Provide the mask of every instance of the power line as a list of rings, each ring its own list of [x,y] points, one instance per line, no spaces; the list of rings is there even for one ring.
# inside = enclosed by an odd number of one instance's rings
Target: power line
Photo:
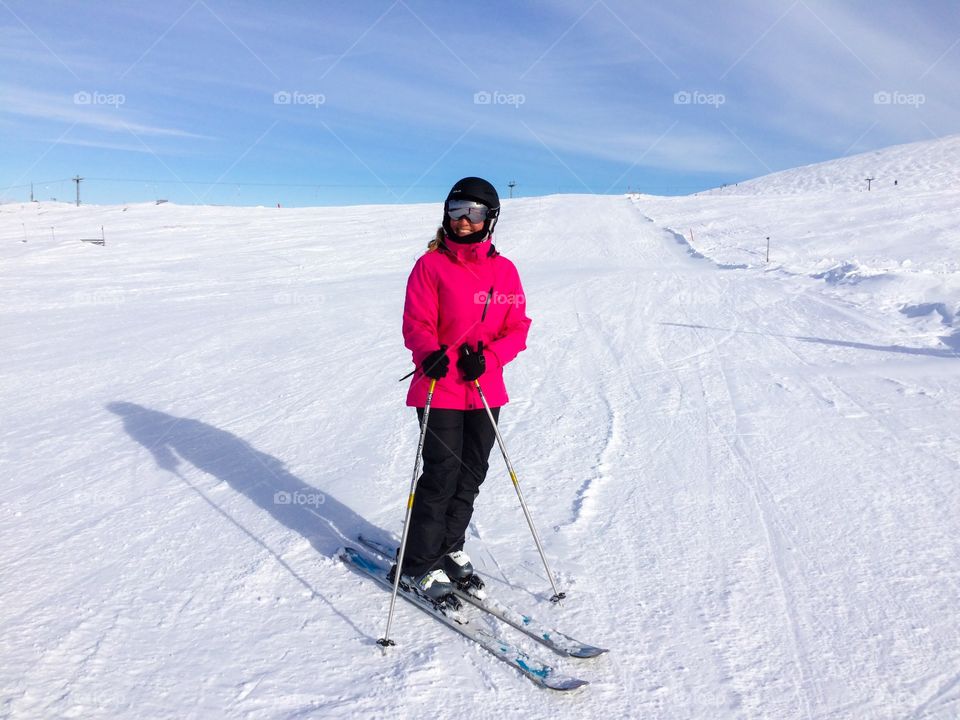
[[[29,188],[33,185],[46,185],[72,181],[72,178],[61,178],[61,179],[38,181],[19,185],[6,186],[5,190],[9,190],[23,188]]]
[[[181,180],[175,179],[165,180],[130,178],[118,178],[88,177],[84,179],[105,182],[120,182],[154,184],[194,185],[235,187],[239,186],[254,187],[320,188],[382,189],[388,188],[405,190],[410,186],[401,184],[394,185],[374,184],[318,183],[237,182],[223,181]],[[418,185],[415,187],[430,188],[445,188],[449,187],[445,185]]]
[[[137,178],[115,178],[86,176],[85,180],[108,182],[140,183],[157,185],[168,184],[237,187],[317,188],[374,189],[392,189],[409,190],[412,186],[405,184],[372,184],[326,183],[321,182],[303,183],[252,182],[242,181],[235,182],[225,181],[183,180],[172,179],[164,180]],[[661,191],[701,191],[711,188],[700,185],[687,185],[685,186],[663,186],[657,189]],[[559,186],[552,184],[534,184],[525,184],[525,187],[557,191]],[[445,184],[418,184],[412,187],[428,189],[436,188],[446,190],[449,186]],[[633,192],[645,192],[638,189]],[[515,186],[517,181],[511,181]]]
[[[192,179],[185,180],[173,179],[105,177],[95,176],[84,176],[81,180],[110,183],[143,184],[157,186],[172,186],[235,187],[306,189],[398,190],[407,191],[416,188],[426,190],[446,190],[449,186],[436,184],[418,184],[414,186],[403,184],[367,184],[316,182],[293,183],[240,181],[236,182],[224,181],[211,181]],[[702,192],[712,188],[705,188],[701,185],[684,185],[682,186],[662,186],[650,189],[628,188],[627,192],[636,192],[656,194]],[[70,177],[9,186],[0,193],[4,195],[15,189],[29,189],[33,185],[43,186],[78,181]],[[527,183],[528,192],[534,190],[550,193],[577,192],[573,189],[567,190],[558,185]],[[516,185],[516,181],[511,181],[509,184],[511,192]]]

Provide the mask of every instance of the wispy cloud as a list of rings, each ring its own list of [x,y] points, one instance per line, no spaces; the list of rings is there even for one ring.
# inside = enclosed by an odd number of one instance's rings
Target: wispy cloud
[[[17,87],[5,86],[4,91],[8,98],[5,112],[36,120],[67,123],[113,133],[125,133],[131,130],[143,135],[160,136],[188,139],[213,139],[209,136],[175,128],[165,127],[138,122],[129,117],[129,111],[120,108],[123,104],[116,99],[110,104],[111,94],[103,93],[105,109],[89,106],[96,101],[99,90],[79,90],[69,95],[50,94]]]
[[[26,4],[0,33],[0,87],[6,91],[5,130],[12,143],[58,136],[67,126],[76,128],[58,144],[90,149],[87,155],[72,154],[70,167],[98,162],[97,150],[130,151],[136,168],[144,147],[130,143],[130,133],[148,140],[155,152],[190,157],[175,168],[185,176],[217,178],[267,127],[271,128],[231,171],[258,180],[314,180],[323,185],[378,186],[386,199],[421,200],[420,190],[464,171],[520,180],[527,186],[555,186],[558,169],[574,188],[605,188],[641,180],[648,186],[733,180],[873,146],[920,139],[960,127],[960,103],[953,88],[960,71],[960,27],[950,27],[950,7],[942,0],[913,6],[837,4],[819,0],[744,0],[732,6],[713,6],[694,0],[652,5],[623,0],[563,0],[539,6],[494,1],[482,36],[413,0],[355,5],[226,6],[221,0],[182,0],[172,12],[152,6],[67,8],[56,23]],[[113,107],[73,102],[75,91],[126,93],[130,101]],[[882,92],[923,94],[923,102],[911,106],[875,100]],[[275,103],[277,92],[323,96],[323,103]],[[44,156],[44,173],[56,177],[59,148]],[[677,100],[683,97],[723,97],[713,104]],[[30,167],[37,148],[15,161]]]
[[[68,136],[60,140],[58,144],[79,147],[83,147],[101,150],[109,150],[147,154],[152,154],[151,150],[135,143],[129,143],[107,140],[77,138],[73,138]],[[192,153],[184,149],[182,150],[166,148],[164,154],[171,155],[182,155],[187,156]],[[40,138],[40,142],[54,142],[56,138]]]

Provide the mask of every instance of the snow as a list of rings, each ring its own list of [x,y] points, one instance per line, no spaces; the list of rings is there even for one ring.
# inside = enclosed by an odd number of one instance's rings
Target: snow
[[[506,629],[526,649],[592,684],[572,694],[550,694],[407,604],[399,604],[390,651],[378,649],[390,598],[335,557],[356,533],[399,534],[417,439],[415,415],[402,405],[410,363],[398,331],[406,275],[437,225],[439,204],[297,209],[154,206],[75,207],[51,203],[0,206],[2,436],[0,715],[7,717],[590,717],[953,718],[960,712],[960,487],[960,361],[955,340],[958,299],[956,175],[940,185],[844,192],[841,162],[796,172],[793,191],[712,194],[684,198],[557,196],[506,201],[496,243],[521,271],[533,320],[529,347],[506,371],[512,402],[502,413],[502,431],[566,603],[552,607],[550,588],[501,459],[495,450],[466,545],[495,597],[611,652],[591,661],[562,658]],[[912,148],[917,167],[947,155],[925,143]],[[771,263],[759,255],[764,236],[771,235]],[[82,244],[104,227],[106,246]]]
[[[856,192],[880,190],[886,190],[896,187],[916,190],[937,191],[956,185],[960,153],[960,134],[884,148],[815,164],[785,170],[734,185],[712,190],[701,194],[770,195],[786,195],[821,190]],[[867,178],[873,180],[868,185]]]
[[[910,144],[781,172],[736,185],[685,197],[634,196],[645,213],[676,234],[678,240],[721,266],[746,267],[784,275],[805,275],[828,284],[824,291],[835,299],[862,307],[875,306],[889,313],[900,312],[910,317],[928,316],[927,322],[913,324],[919,340],[934,347],[945,345],[960,351],[960,326],[955,319],[960,305],[960,238],[956,216],[960,201],[960,134],[935,141]],[[861,178],[877,178],[869,193]]]

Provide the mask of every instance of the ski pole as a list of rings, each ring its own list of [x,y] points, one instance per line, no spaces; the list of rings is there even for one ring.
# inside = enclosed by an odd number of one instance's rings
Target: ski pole
[[[415,368],[405,375],[400,378],[398,382],[402,382],[415,374],[417,370],[416,366]],[[447,346],[448,345],[442,344],[441,347],[442,350],[446,350]],[[491,286],[491,294],[493,289]],[[432,366],[428,369],[432,369],[433,365]],[[484,313],[485,316],[485,310]]]
[[[566,597],[565,593],[559,592],[551,572],[537,531],[527,505],[524,500],[517,476],[508,455],[496,421],[486,400],[478,379],[474,383],[492,425],[502,454],[507,466],[513,484],[546,572],[554,593],[550,600],[554,603],[558,603]]]
[[[376,642],[383,647],[395,645],[394,641],[389,637],[393,619],[406,543],[420,466],[421,454],[423,449],[432,399],[437,381],[436,379],[431,379],[425,404],[423,417],[413,473],[402,534],[394,577],[393,587],[385,634]]]

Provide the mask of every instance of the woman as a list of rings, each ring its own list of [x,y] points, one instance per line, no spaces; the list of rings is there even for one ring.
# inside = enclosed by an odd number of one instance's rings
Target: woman
[[[524,349],[530,321],[526,316],[524,295],[516,267],[492,245],[492,234],[501,209],[496,189],[485,180],[471,176],[456,182],[445,200],[443,222],[425,254],[418,259],[408,279],[403,318],[403,336],[417,367],[407,395],[407,405],[416,408],[421,423],[431,378],[436,380],[423,452],[423,472],[417,484],[401,575],[420,593],[437,601],[453,591],[452,580],[465,581],[473,575],[473,567],[462,545],[495,440],[495,431],[479,397],[475,381],[479,381],[495,419],[508,400],[501,369]]]

